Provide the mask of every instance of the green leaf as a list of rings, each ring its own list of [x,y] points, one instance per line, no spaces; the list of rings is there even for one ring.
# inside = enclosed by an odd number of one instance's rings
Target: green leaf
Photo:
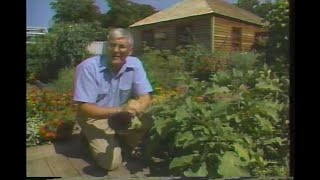
[[[264,141],[264,144],[267,145],[277,143],[279,145],[283,145],[283,141],[284,142],[288,139],[285,138],[283,139],[279,137],[274,137],[276,138],[269,139]]]
[[[190,117],[190,115],[186,110],[185,106],[181,106],[177,108],[176,113],[175,120],[180,121],[178,120],[182,120],[188,117]]]
[[[232,72],[233,72],[233,76],[236,77],[242,77],[243,76],[243,72],[240,70],[233,69]]]
[[[209,131],[210,128],[206,128],[208,127],[204,125],[205,126],[201,126],[197,125],[192,128],[192,129],[194,132],[198,132],[196,131],[200,132],[199,131],[201,132],[206,135],[209,135],[210,134]],[[201,125],[203,125],[202,123]]]
[[[230,151],[227,151],[220,160],[221,160],[221,164],[219,165],[218,172],[220,174],[224,177],[237,177],[246,176],[250,176],[250,173],[244,168],[240,166],[244,165],[245,164],[241,161],[239,157],[237,157],[235,153]]]
[[[229,120],[233,119],[238,123],[242,122],[241,121],[241,120],[238,114],[230,114],[232,115],[228,115],[226,116],[227,120]]]
[[[280,107],[280,105],[274,102],[265,100],[264,101],[260,101],[255,103],[255,109],[256,109],[260,112],[264,113],[269,116],[273,118],[276,121],[280,120],[278,118],[278,110]]]
[[[270,132],[273,130],[273,127],[271,123],[268,119],[264,118],[259,115],[255,115],[255,116],[260,122],[260,126],[261,124],[262,130],[264,130]]]
[[[175,145],[177,145],[178,146],[183,144],[184,147],[185,145],[185,143],[189,142],[193,139],[194,139],[193,133],[190,131],[185,131],[187,132],[177,134],[175,138]]]
[[[263,156],[264,154],[264,153],[263,149],[259,149],[258,148],[257,153],[259,156]]]
[[[136,115],[135,118],[131,121],[131,125],[128,129],[132,130],[133,129],[140,129],[142,127],[142,123]]]
[[[255,85],[256,88],[261,89],[265,89],[273,91],[277,91],[281,92],[282,90],[278,87],[270,83],[268,83],[265,81],[261,81]]]
[[[190,96],[186,98],[186,103],[189,108],[192,108],[192,101],[191,96]]]
[[[164,131],[164,129],[169,129],[168,125],[169,127],[173,121],[170,119],[162,119],[160,120],[156,120],[154,123],[154,127],[155,127],[157,132],[160,136],[163,135]]]
[[[212,88],[208,88],[206,92],[205,91],[205,95],[209,94],[220,93],[227,93],[231,91],[226,87],[224,86],[222,87],[216,86]]]
[[[215,123],[211,121],[201,121],[195,120],[191,120],[188,122],[201,125],[207,130],[203,130],[206,132],[204,133],[210,133],[210,135],[213,135],[217,133],[216,130],[218,130]]]
[[[253,141],[251,137],[247,136],[244,138],[249,145],[253,145]]]
[[[211,107],[212,113],[211,111],[212,117],[216,117],[221,115],[221,114],[225,113],[227,106],[228,108],[229,103],[225,101],[220,101],[216,103],[211,105]]]
[[[248,150],[244,148],[241,144],[236,143],[235,145],[234,143],[235,150],[239,156],[239,157],[243,158],[247,161],[251,160],[250,159]]]
[[[194,157],[194,155],[186,155],[188,156],[184,156],[176,157],[171,161],[169,165],[169,169],[180,168],[180,167],[184,167],[188,165],[191,165]]]
[[[206,142],[207,143],[210,139],[210,137],[206,135],[207,136],[203,136],[198,138],[197,139],[198,144],[200,142],[201,143],[202,142]]]
[[[206,162],[204,162],[195,170],[197,171],[193,171],[190,167],[187,171],[184,171],[184,175],[188,177],[204,177],[208,175],[207,167]]]
[[[248,70],[248,75],[251,76],[253,75],[255,71],[253,70]]]
[[[210,116],[212,112],[211,110],[207,110],[204,108],[202,108],[200,109],[204,116],[206,118]]]

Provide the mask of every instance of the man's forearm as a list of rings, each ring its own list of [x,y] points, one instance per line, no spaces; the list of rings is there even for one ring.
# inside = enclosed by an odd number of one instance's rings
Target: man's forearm
[[[94,104],[86,103],[80,103],[79,106],[79,110],[85,115],[90,118],[100,119],[104,118],[108,118],[112,115],[121,111],[121,108],[119,107],[109,107],[111,108],[100,107]]]
[[[151,105],[151,98],[150,94],[146,94],[146,95],[139,96],[137,100],[140,104],[140,107],[138,111],[140,111],[137,113],[140,113],[144,111],[146,109]]]

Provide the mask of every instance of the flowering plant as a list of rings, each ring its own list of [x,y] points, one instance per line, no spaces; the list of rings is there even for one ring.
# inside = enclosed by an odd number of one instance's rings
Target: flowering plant
[[[69,138],[72,134],[73,127],[74,123],[70,121],[65,121],[57,119],[56,120],[48,121],[44,124],[45,125],[40,126],[39,131],[40,136],[45,140],[50,141],[57,140],[61,140]]]
[[[50,141],[59,139],[63,139],[69,137],[72,133],[74,122],[75,106],[72,102],[72,93],[60,93],[50,89],[46,89],[32,88],[27,93],[27,112],[30,117],[33,117],[38,115],[42,118],[38,120],[44,123],[36,130],[39,134],[42,141]]]

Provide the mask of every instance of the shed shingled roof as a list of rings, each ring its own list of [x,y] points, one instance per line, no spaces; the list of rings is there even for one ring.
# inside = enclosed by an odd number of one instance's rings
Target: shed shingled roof
[[[265,25],[268,23],[263,22],[263,18],[227,2],[224,0],[184,0],[168,8],[158,12],[143,19],[129,26],[133,27],[156,23],[173,20],[189,17],[208,14],[212,13],[221,15],[237,19],[259,25]]]

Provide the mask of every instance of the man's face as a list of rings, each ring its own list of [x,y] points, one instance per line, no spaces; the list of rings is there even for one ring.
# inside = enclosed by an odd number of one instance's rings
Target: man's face
[[[111,56],[111,63],[113,67],[117,68],[121,68],[124,63],[125,65],[126,61],[126,57],[132,54],[132,48],[129,44],[128,39],[124,38],[116,38],[118,39],[114,39],[109,42],[109,49],[108,47],[110,58]]]

